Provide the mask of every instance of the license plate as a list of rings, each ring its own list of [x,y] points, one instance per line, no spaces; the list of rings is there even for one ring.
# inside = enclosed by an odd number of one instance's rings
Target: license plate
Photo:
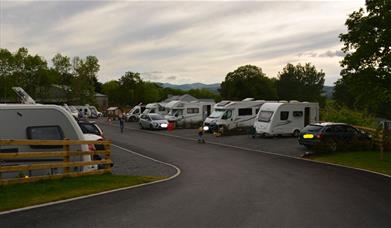
[[[303,138],[307,139],[311,139],[315,137],[314,136],[313,134],[305,134],[304,133]]]

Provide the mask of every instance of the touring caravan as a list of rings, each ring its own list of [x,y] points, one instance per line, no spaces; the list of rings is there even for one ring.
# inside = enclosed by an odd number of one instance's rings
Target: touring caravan
[[[71,114],[62,107],[54,105],[26,104],[0,104],[0,124],[1,128],[0,135],[0,139],[27,139],[62,140],[65,138],[73,140],[85,140],[86,136],[82,132],[75,119]],[[56,146],[33,146],[35,145],[28,146],[0,145],[0,153],[19,152],[34,152],[57,151],[63,149],[62,145]],[[32,170],[26,175],[33,176],[44,175],[48,173],[53,174],[64,172],[62,169],[49,169],[47,170]],[[7,165],[24,164],[31,164],[38,161],[36,159],[32,160],[19,160],[2,161],[2,163]],[[90,155],[72,157],[71,161],[91,161]],[[75,151],[79,150],[88,151],[88,145],[72,145],[71,150]],[[74,171],[86,171],[98,168],[93,165],[76,168],[75,166]],[[2,173],[2,178],[11,178],[19,175],[19,173]],[[57,159],[49,158],[41,158],[46,161],[55,162]]]
[[[319,121],[319,104],[317,103],[292,101],[288,102],[277,102],[265,103],[261,108],[259,112],[256,120],[254,126],[256,134],[265,135],[276,135],[291,134],[295,136],[299,136],[300,130],[309,124]]]
[[[222,128],[225,130],[231,130],[237,128],[245,128],[253,126],[256,116],[260,108],[266,101],[262,100],[255,100],[251,98],[247,98],[241,101],[222,101],[218,103],[214,107],[214,112],[205,119],[204,124],[206,126]]]
[[[162,115],[166,115],[168,114],[168,110],[165,108],[165,104],[163,103],[151,103],[147,104],[143,113],[144,114],[156,113]]]
[[[204,119],[213,111],[213,107],[216,103],[212,101],[195,101],[187,102],[175,100],[177,101],[170,101],[172,102],[167,103],[165,107],[169,110],[168,114],[165,117],[168,121],[176,123],[176,126],[187,127],[192,127],[201,125]]]

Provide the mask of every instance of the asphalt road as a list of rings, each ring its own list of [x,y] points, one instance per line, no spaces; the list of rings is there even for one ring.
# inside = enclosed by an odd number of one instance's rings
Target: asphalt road
[[[341,227],[391,227],[391,179],[385,177],[359,171],[313,163],[307,161],[230,148],[208,144],[201,144],[191,141],[126,129],[121,135],[118,128],[104,126],[105,137],[113,139],[114,143],[149,156],[178,166],[182,172],[178,177],[170,181],[81,200],[0,216],[0,227],[165,227]]]

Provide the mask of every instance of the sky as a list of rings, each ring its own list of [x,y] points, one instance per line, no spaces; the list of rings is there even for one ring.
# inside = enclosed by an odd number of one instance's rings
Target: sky
[[[49,62],[57,52],[70,57],[94,55],[99,59],[100,69],[98,80],[102,82],[119,79],[126,71],[139,72],[144,80],[178,84],[199,82],[204,83],[220,83],[228,73],[243,65],[251,64],[261,68],[268,77],[277,77],[287,63],[296,64],[310,62],[325,73],[325,85],[332,85],[338,79],[341,68],[339,62],[343,59],[342,44],[339,40],[338,35],[347,31],[344,24],[349,14],[365,5],[365,0],[308,1],[162,1],[8,1],[0,0],[0,47],[14,52],[21,47],[26,47],[31,54],[37,54],[43,57]]]

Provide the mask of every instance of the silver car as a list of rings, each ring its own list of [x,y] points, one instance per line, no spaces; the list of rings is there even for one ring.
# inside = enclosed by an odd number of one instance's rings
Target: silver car
[[[151,114],[144,114],[140,115],[139,122],[141,128],[144,129],[166,129],[168,126],[168,122],[162,115],[153,113],[149,113]]]

